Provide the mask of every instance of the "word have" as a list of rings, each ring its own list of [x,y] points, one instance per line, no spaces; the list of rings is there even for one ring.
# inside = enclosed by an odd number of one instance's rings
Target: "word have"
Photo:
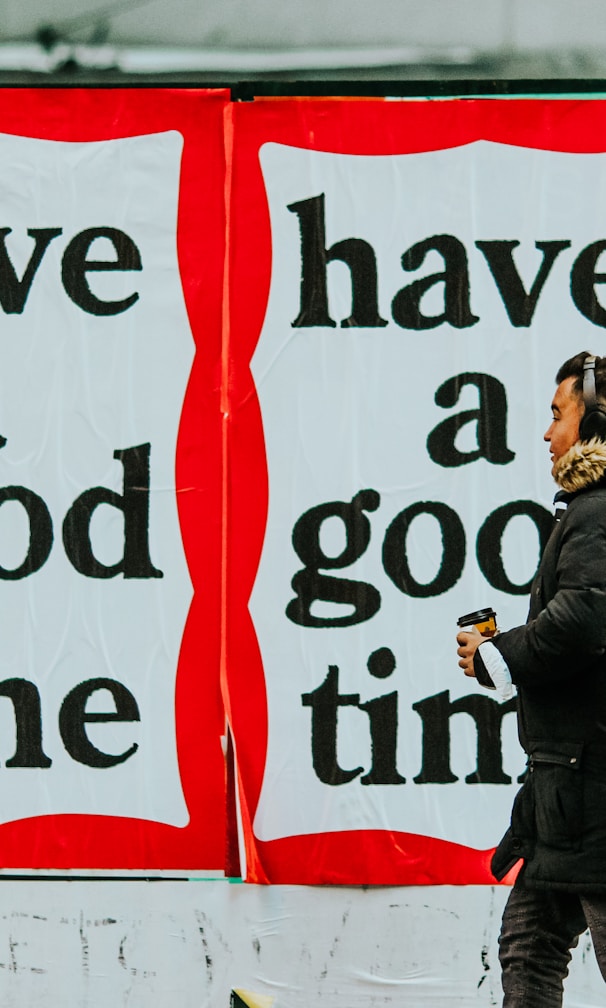
[[[397,691],[361,703],[359,693],[339,694],[339,670],[337,666],[329,666],[329,673],[321,686],[301,696],[302,706],[311,708],[311,748],[313,769],[319,780],[326,785],[335,786],[346,784],[357,778],[362,785],[402,785],[407,779],[399,773],[396,763],[398,723],[398,696]],[[416,784],[446,784],[456,782],[459,778],[452,772],[450,764],[450,720],[457,712],[472,716],[477,732],[477,767],[464,779],[467,784],[510,784],[513,779],[503,771],[502,758],[501,725],[504,715],[515,710],[515,699],[502,704],[483,695],[475,694],[451,701],[447,690],[413,704],[412,708],[423,721],[421,770],[413,779]],[[348,769],[341,767],[338,758],[338,710],[351,705],[368,714],[371,746],[371,767],[364,775],[362,766]],[[392,651],[384,646],[372,653],[367,662],[368,671],[373,677],[381,679],[389,677],[395,669],[396,662]]]
[[[115,451],[112,456],[123,464],[123,490],[122,495],[105,487],[94,487],[85,491],[76,499],[67,512],[63,524],[63,543],[66,555],[73,567],[82,575],[93,578],[111,578],[122,572],[124,578],[162,578],[164,573],[152,564],[149,552],[150,443]],[[48,559],[53,543],[53,524],[47,505],[39,495],[27,487],[17,485],[0,487],[0,506],[7,501],[14,501],[21,505],[27,516],[29,524],[29,542],[25,558],[19,566],[11,569],[0,565],[0,580],[19,580],[38,571]],[[107,565],[99,561],[94,554],[90,534],[90,526],[94,512],[102,504],[122,511],[124,522],[124,545],[122,558],[114,564]],[[6,439],[0,436],[0,449],[6,444]]]
[[[61,281],[66,294],[81,310],[96,316],[110,316],[119,314],[130,308],[140,297],[136,291],[121,300],[110,301],[101,299],[91,292],[86,274],[95,272],[140,271],[142,267],[140,253],[132,238],[119,229],[111,227],[93,227],[76,234],[68,243],[62,256]],[[0,229],[0,305],[6,314],[21,314],[24,310],[36,273],[51,242],[63,233],[62,228],[28,228],[27,233],[34,241],[34,248],[21,279],[17,275],[6,246],[6,238],[13,229],[6,227]],[[87,258],[92,247],[99,238],[111,242],[115,256],[113,260]]]
[[[347,266],[351,275],[352,313],[340,322],[341,327],[385,327],[389,322],[380,316],[378,306],[378,280],[376,254],[369,242],[357,237],[344,238],[326,249],[324,194],[287,205],[287,209],[298,216],[301,245],[300,311],[292,327],[334,327],[338,324],[330,317],[327,287],[327,265],[338,260]],[[443,270],[422,277],[405,286],[394,295],[391,305],[392,319],[400,327],[413,330],[428,330],[445,323],[459,329],[471,327],[480,320],[471,307],[469,269],[467,251],[462,241],[452,234],[436,234],[411,245],[401,256],[402,269],[412,273],[422,267],[429,253],[437,253],[445,263]],[[530,327],[539,298],[557,257],[572,245],[569,239],[534,242],[543,257],[529,290],[525,288],[512,255],[521,242],[514,240],[479,240],[473,243],[484,257],[511,324],[515,327]],[[602,239],[588,245],[579,252],[570,270],[570,295],[577,310],[595,325],[606,328],[606,309],[598,300],[596,286],[606,283],[606,273],[598,272],[598,261],[606,249],[606,240]],[[423,296],[438,284],[443,285],[443,311],[435,315],[424,314],[420,308]]]
[[[286,606],[286,615],[293,623],[307,627],[340,627],[351,626],[371,619],[381,607],[381,594],[371,583],[320,573],[324,570],[342,570],[361,558],[370,543],[371,525],[365,513],[378,510],[381,498],[375,489],[366,489],[358,492],[350,502],[334,501],[321,504],[305,512],[294,525],[292,536],[293,546],[304,567],[295,574],[291,583],[296,595]],[[382,561],[385,572],[398,590],[411,597],[424,598],[440,595],[451,589],[460,578],[465,563],[466,539],[462,522],[455,510],[441,501],[416,502],[399,512],[387,528],[382,547]],[[533,522],[538,533],[541,555],[551,530],[554,519],[548,510],[533,501],[519,500],[497,507],[486,519],[478,532],[476,550],[479,566],[489,584],[497,590],[514,595],[528,594],[533,574],[525,584],[514,584],[506,573],[502,556],[502,539],[509,522],[516,516],[525,516]],[[407,537],[414,520],[421,515],[430,515],[437,523],[440,531],[442,553],[437,573],[429,583],[422,583],[414,577],[407,555]],[[339,518],[345,534],[345,545],[337,556],[329,556],[321,545],[322,525],[330,518]],[[326,602],[353,607],[353,612],[331,616],[313,614],[312,607],[315,602]]]

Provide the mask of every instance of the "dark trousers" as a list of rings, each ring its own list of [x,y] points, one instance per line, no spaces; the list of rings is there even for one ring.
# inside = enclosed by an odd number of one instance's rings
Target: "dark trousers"
[[[606,897],[585,895],[555,890],[535,890],[526,887],[519,881],[513,888],[504,911],[499,946],[504,996],[503,1008],[562,1008],[563,980],[567,976],[572,950],[578,943],[579,936],[589,927],[597,960],[602,975],[606,981]]]

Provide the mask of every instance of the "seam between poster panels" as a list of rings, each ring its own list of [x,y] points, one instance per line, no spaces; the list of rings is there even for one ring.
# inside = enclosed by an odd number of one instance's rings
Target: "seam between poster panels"
[[[229,425],[230,421],[229,402],[230,313],[230,245],[231,223],[231,197],[233,166],[233,119],[231,107],[227,105],[224,111],[224,214],[225,218],[223,279],[221,319],[221,377],[220,400],[221,428],[221,552],[220,675],[220,684],[225,710],[229,714],[227,683],[227,581],[228,497]]]

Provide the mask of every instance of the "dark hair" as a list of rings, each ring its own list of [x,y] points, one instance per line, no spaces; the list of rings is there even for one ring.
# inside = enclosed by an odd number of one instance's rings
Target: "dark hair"
[[[589,351],[583,351],[570,358],[562,364],[557,373],[556,378],[557,385],[571,377],[575,379],[572,386],[572,392],[582,400],[583,394],[583,366],[587,357],[593,356]],[[595,373],[596,396],[598,400],[606,402],[606,357],[596,356]]]

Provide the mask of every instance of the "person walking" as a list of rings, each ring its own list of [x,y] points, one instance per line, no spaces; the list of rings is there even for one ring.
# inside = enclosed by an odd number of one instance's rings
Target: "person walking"
[[[510,826],[492,858],[492,872],[499,881],[521,860],[521,866],[504,910],[499,945],[505,1008],[560,1008],[572,950],[589,926],[599,968],[606,981],[606,360],[583,351],[566,361],[557,372],[551,423],[543,437],[550,447],[552,474],[560,490],[556,495],[556,520],[531,587],[528,622],[486,640],[473,628],[457,633],[459,666],[483,686],[498,691],[504,699],[517,689],[518,734],[529,761],[523,784],[514,801]]]

